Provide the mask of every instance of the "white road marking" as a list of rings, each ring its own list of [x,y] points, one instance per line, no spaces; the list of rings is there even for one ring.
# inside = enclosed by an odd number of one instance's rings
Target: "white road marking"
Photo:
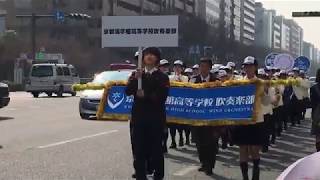
[[[110,130],[112,131],[108,131],[96,134],[85,136],[77,138],[67,140],[54,143],[42,146],[38,146],[37,148],[41,149],[48,148],[56,146],[63,145],[65,144],[74,142],[79,141],[86,139],[87,139],[99,136],[106,135],[118,132],[118,130]]]
[[[196,170],[198,167],[199,166],[194,165],[190,165],[192,166],[189,166],[178,171],[173,174],[175,176],[183,176],[191,172],[192,171]]]

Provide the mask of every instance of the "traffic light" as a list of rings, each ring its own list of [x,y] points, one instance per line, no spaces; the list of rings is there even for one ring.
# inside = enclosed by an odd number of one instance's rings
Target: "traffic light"
[[[75,19],[80,19],[78,20],[83,19],[89,19],[92,17],[87,14],[77,13],[71,13],[70,12],[69,17]]]
[[[320,17],[320,12],[318,11],[306,11],[304,12],[293,12],[292,15],[294,17]]]

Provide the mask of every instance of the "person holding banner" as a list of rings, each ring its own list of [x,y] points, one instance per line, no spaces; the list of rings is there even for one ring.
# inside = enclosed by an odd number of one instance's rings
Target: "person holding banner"
[[[179,135],[179,145],[180,147],[184,146],[183,130],[184,132],[185,130],[186,140],[186,144],[189,145],[190,145],[190,128],[184,125],[169,124],[170,134],[172,141],[170,148],[174,149],[177,147],[176,140],[176,131],[178,131]],[[181,60],[177,60],[175,61],[174,62],[174,66],[173,68],[174,74],[169,76],[170,81],[183,82],[188,82],[189,80],[190,79],[186,76],[185,76],[182,74],[184,70],[184,64]]]
[[[198,170],[204,172],[209,176],[213,174],[213,171],[212,171],[215,166],[216,158],[216,156],[218,152],[218,142],[220,135],[219,130],[220,132],[220,127],[202,126],[200,127],[194,127],[192,132],[195,139],[197,151],[198,153],[201,166]],[[190,80],[190,82],[195,83],[200,83],[213,82],[218,80],[214,75],[210,73],[211,67],[212,67],[212,63],[211,59],[207,58],[201,58],[200,61],[200,74],[194,77]]]
[[[234,140],[235,144],[239,145],[240,149],[240,166],[243,178],[243,180],[249,180],[248,173],[248,162],[250,158],[253,162],[253,167],[252,180],[259,180],[260,172],[259,163],[260,165],[260,153],[261,147],[264,143],[265,134],[264,129],[263,106],[261,106],[262,111],[258,115],[256,124],[252,125],[245,125],[236,127],[234,133]],[[243,62],[244,70],[246,73],[245,79],[249,80],[253,80],[257,79],[257,73],[258,63],[256,59],[251,56],[247,56]],[[268,87],[265,87],[261,98],[261,102],[263,105],[267,105],[271,103],[268,94]]]
[[[138,69],[129,79],[126,89],[126,94],[129,96],[134,95],[134,100],[131,113],[132,131],[132,141],[136,162],[136,180],[147,180],[146,173],[146,166],[148,158],[151,158],[152,162],[152,166],[154,169],[154,180],[162,180],[164,177],[164,159],[163,146],[164,132],[166,117],[165,103],[169,92],[170,85],[168,76],[157,69],[160,59],[160,52],[158,48],[150,47],[143,50],[142,59],[145,67],[144,71]],[[140,77],[142,81],[142,89],[138,89],[138,80]]]

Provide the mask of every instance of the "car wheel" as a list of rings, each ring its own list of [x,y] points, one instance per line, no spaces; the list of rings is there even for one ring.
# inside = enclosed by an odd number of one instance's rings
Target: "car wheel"
[[[50,97],[52,97],[52,94],[54,93],[50,92],[45,93]]]
[[[63,94],[64,90],[63,86],[60,86],[58,91],[57,94],[58,97],[63,97]]]
[[[76,96],[76,92],[71,92],[72,97],[73,96]]]
[[[90,119],[90,115],[88,114],[80,113],[80,117],[85,120],[89,120]]]
[[[34,98],[38,98],[39,97],[39,93],[35,92],[32,92],[32,94]]]

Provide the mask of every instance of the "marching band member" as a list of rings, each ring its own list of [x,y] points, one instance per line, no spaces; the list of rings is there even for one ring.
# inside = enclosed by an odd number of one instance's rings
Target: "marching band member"
[[[249,180],[248,173],[248,162],[250,158],[253,162],[253,167],[252,180],[258,180],[260,175],[260,170],[259,166],[260,162],[260,153],[261,147],[264,143],[265,132],[263,131],[264,127],[263,120],[264,122],[264,113],[263,106],[261,106],[262,112],[259,112],[256,124],[252,125],[236,126],[234,133],[234,140],[236,144],[240,146],[240,165],[242,173],[243,180]],[[257,71],[258,63],[256,59],[251,56],[247,56],[243,62],[244,68],[245,73],[246,71],[246,75],[244,79],[252,80],[257,79]],[[262,95],[261,103],[264,105],[270,104],[270,98],[268,95],[268,88],[266,87]]]
[[[283,96],[285,88],[285,86],[283,85],[277,85],[276,88],[276,111],[275,109],[277,116],[276,114],[277,120],[277,136],[281,136],[281,134],[283,130],[285,118],[283,115],[284,111],[284,107]],[[284,71],[281,71],[276,73],[277,79],[280,79],[281,75],[281,72],[283,75]]]
[[[298,68],[294,68],[293,70],[294,74],[294,78],[298,80],[299,81],[299,85],[293,86],[293,94],[291,99],[292,103],[292,108],[295,110],[293,110],[291,115],[292,115],[293,124],[294,126],[296,121],[299,125],[303,117],[302,118],[303,104],[303,97],[306,91],[308,91],[311,85],[310,82],[304,79],[303,79],[299,76],[299,72],[300,72]]]
[[[290,109],[289,111],[290,105],[290,97],[293,91],[292,88],[292,86],[283,86],[282,100],[283,104],[281,115],[282,115],[281,118],[283,121],[283,129],[286,130],[287,130],[287,124],[289,120],[289,115]],[[280,78],[281,80],[285,80],[289,77],[286,71],[284,70],[281,71],[280,72]]]
[[[186,68],[184,72],[184,75],[188,77],[190,79],[191,79],[193,75],[193,71],[192,68]]]
[[[176,138],[176,132],[178,129],[179,137],[179,145],[180,147],[184,146],[183,131],[184,130],[185,130],[186,138],[186,144],[189,145],[190,145],[190,131],[188,127],[184,125],[169,124],[170,134],[172,141],[170,148],[175,149],[177,146],[175,138]],[[184,82],[188,82],[189,80],[190,79],[186,76],[183,75],[182,76],[184,63],[180,60],[176,60],[174,63],[174,67],[173,68],[174,74],[169,76],[170,81]]]
[[[200,127],[194,127],[193,130],[193,134],[195,137],[196,145],[198,153],[201,166],[198,170],[204,172],[209,176],[213,174],[213,173],[212,169],[215,167],[216,155],[218,151],[219,129],[219,127],[202,126]],[[210,69],[212,68],[212,63],[211,59],[207,58],[201,58],[200,61],[200,74],[194,77],[190,81],[190,82],[195,83],[201,83],[217,81],[218,80],[214,75],[210,73]]]
[[[159,70],[165,74],[170,75],[170,69],[169,66],[170,68],[170,63],[167,61],[169,60],[163,59],[161,60],[160,61],[159,66]]]
[[[306,119],[305,118],[306,111],[310,101],[309,89],[311,87],[311,83],[309,86],[308,84],[309,88],[304,88],[303,90],[303,94],[302,97],[303,95],[302,106],[302,120]],[[300,70],[300,76],[303,80],[308,82],[308,78],[306,78],[306,75],[304,71],[302,70]]]
[[[164,166],[163,139],[164,130],[166,119],[165,103],[169,90],[169,77],[157,69],[160,59],[160,53],[159,48],[151,47],[145,49],[143,52],[143,62],[145,68],[143,72],[140,68],[130,77],[126,89],[126,93],[128,96],[133,95],[134,99],[131,115],[132,127],[132,141],[136,162],[136,180],[147,180],[146,173],[146,164],[148,159],[151,158],[154,171],[154,180],[162,180],[164,177]],[[142,77],[142,89],[138,89],[138,79]]]
[[[192,67],[193,72],[193,76],[197,76],[199,73],[199,66],[200,65],[196,64]]]

